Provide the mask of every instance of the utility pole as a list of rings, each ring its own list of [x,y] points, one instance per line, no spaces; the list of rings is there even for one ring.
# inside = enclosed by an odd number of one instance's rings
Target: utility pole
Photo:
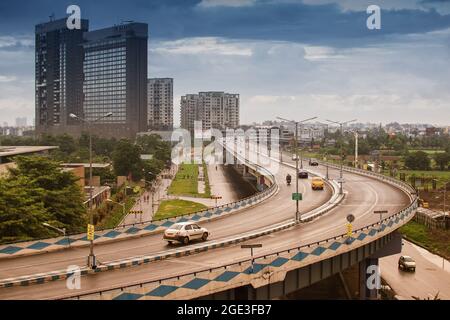
[[[94,231],[93,212],[92,208],[93,196],[93,192],[92,179],[93,175],[92,170],[92,132],[91,128],[93,124],[105,118],[114,115],[110,112],[92,121],[91,120],[87,120],[76,115],[72,113],[69,116],[72,118],[80,120],[88,125],[89,139],[89,166],[90,170],[89,177],[89,210],[90,222],[88,228],[92,228],[92,231]],[[96,258],[94,252],[94,243],[95,233],[90,241],[90,252],[88,258],[88,267],[93,268],[91,269],[96,269],[97,265],[96,264]]]
[[[356,130],[354,134],[355,136],[355,168],[358,168],[358,133]]]
[[[299,121],[290,120],[279,117],[277,117],[277,119],[295,124],[295,140],[294,144],[295,148],[295,152],[296,172],[296,204],[295,221],[298,222],[300,221],[299,204],[299,173],[299,166],[298,145],[298,130],[299,124],[312,120],[317,118],[318,117],[314,117]]]
[[[340,189],[339,194],[343,194],[343,163],[344,159],[343,144],[343,140],[341,143],[340,151],[341,155],[340,172],[340,181],[339,179]],[[343,122],[339,122],[330,120],[325,120],[331,123],[337,124],[340,126],[341,138],[342,140],[343,136],[343,125],[356,121],[356,119],[352,119],[354,120],[351,120]]]

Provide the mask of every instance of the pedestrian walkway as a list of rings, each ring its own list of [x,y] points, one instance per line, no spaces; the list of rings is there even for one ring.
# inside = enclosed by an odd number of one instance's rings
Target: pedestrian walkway
[[[138,223],[142,221],[148,221],[152,220],[153,216],[158,209],[160,202],[165,199],[168,199],[167,190],[171,183],[172,179],[162,177],[167,175],[168,172],[165,171],[160,174],[156,180],[156,185],[154,191],[145,191],[137,201],[130,211],[137,211],[142,210],[143,214],[127,214],[126,216],[119,225]],[[176,172],[175,166],[174,166],[168,171],[174,173]]]

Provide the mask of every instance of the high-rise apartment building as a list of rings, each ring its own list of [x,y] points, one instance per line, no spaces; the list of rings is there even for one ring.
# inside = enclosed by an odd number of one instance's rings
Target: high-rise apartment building
[[[239,126],[239,94],[233,94],[222,92],[200,92],[197,94],[188,94],[181,97],[180,107],[181,109],[180,119],[182,128],[192,131],[194,130],[194,121],[202,120],[202,129],[207,130],[213,128],[222,130],[226,128],[235,128]]]
[[[36,25],[35,30],[35,101],[36,129],[37,133],[59,133],[66,132],[68,125],[74,124],[74,120],[69,117],[70,113],[81,114],[83,101],[82,83],[83,79],[83,50],[82,45],[84,32],[88,31],[88,20],[81,20],[81,28],[69,30],[66,25],[66,19],[60,19]]]
[[[84,61],[83,68],[84,76],[83,91],[84,95],[83,112],[85,119],[92,121],[112,111],[112,116],[102,119],[95,125],[94,130],[104,136],[127,137],[134,137],[138,131],[147,131],[147,55],[148,25],[144,23],[128,23],[86,33],[84,37]]]
[[[148,128],[154,130],[173,130],[173,78],[152,78],[148,80],[148,86],[147,90],[148,94]]]

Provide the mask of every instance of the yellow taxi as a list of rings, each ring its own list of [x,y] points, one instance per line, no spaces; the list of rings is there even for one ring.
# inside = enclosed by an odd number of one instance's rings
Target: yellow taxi
[[[324,188],[324,182],[322,178],[318,177],[313,177],[311,182],[311,186],[313,190],[323,190]]]

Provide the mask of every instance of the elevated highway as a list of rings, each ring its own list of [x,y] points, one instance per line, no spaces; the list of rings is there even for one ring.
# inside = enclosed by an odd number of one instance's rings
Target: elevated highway
[[[253,240],[264,245],[257,253],[260,262],[272,256],[302,252],[307,256],[316,258],[315,260],[301,259],[301,264],[291,266],[282,272],[277,279],[271,279],[271,283],[283,283],[289,272],[339,257],[340,261],[349,254],[348,262],[339,262],[339,268],[335,267],[331,269],[336,272],[350,264],[360,262],[381,249],[393,239],[392,232],[411,218],[415,208],[414,197],[403,190],[397,185],[355,172],[345,172],[345,185],[346,197],[338,206],[321,217],[310,222],[297,225],[285,230]],[[248,272],[249,261],[248,252],[240,249],[240,245],[231,245],[223,248],[151,263],[136,267],[108,271],[82,278],[81,290],[67,290],[65,281],[54,281],[26,287],[0,288],[0,299],[28,298],[33,299],[52,299],[77,296],[91,299],[106,298],[189,298],[208,297],[235,298],[239,295],[248,298],[252,297],[249,292],[268,285],[263,282],[258,284],[261,274]],[[219,220],[213,221],[205,225],[212,231],[214,239],[236,234],[292,219],[295,211],[294,201],[290,198],[294,187],[284,185],[284,177],[288,172],[293,173],[292,167],[282,166],[275,176],[279,184],[279,192],[257,206]],[[0,261],[0,274],[26,274],[48,270],[84,262],[87,250],[86,249],[51,253],[39,256],[18,258]],[[106,244],[98,247],[99,260],[118,259],[122,257],[149,253],[153,251],[167,250],[166,244],[162,242],[160,234],[121,242]],[[301,212],[305,213],[327,202],[331,195],[329,188],[323,192],[312,192],[308,181],[301,180],[300,191],[305,196],[301,204]],[[361,237],[350,244],[344,244],[342,235],[346,229],[346,217],[350,212],[356,217],[353,229],[366,228],[363,232],[372,233]],[[235,276],[227,281],[198,281],[195,272],[208,272],[212,275],[220,271],[241,267],[241,271],[230,271]],[[320,240],[331,245],[335,242],[342,241],[332,246],[335,256],[316,254],[324,249],[308,254],[298,249],[305,245],[310,249],[320,247]],[[393,217],[395,223],[386,222],[384,227],[376,226],[380,217],[372,212],[381,209],[390,211],[386,218]],[[340,172],[335,168],[329,168],[330,179],[336,179]],[[320,174],[325,175],[325,169],[323,165],[312,169]],[[304,285],[311,283],[313,271],[309,270],[309,281],[305,281]],[[316,281],[330,273],[321,271]],[[239,293],[238,288],[247,288],[245,294]],[[401,220],[395,215],[404,210]],[[283,261],[298,261],[286,256]],[[273,294],[259,297],[272,298]],[[176,285],[184,281],[184,286]],[[246,278],[240,280],[238,275]],[[148,289],[147,293],[141,293]]]

